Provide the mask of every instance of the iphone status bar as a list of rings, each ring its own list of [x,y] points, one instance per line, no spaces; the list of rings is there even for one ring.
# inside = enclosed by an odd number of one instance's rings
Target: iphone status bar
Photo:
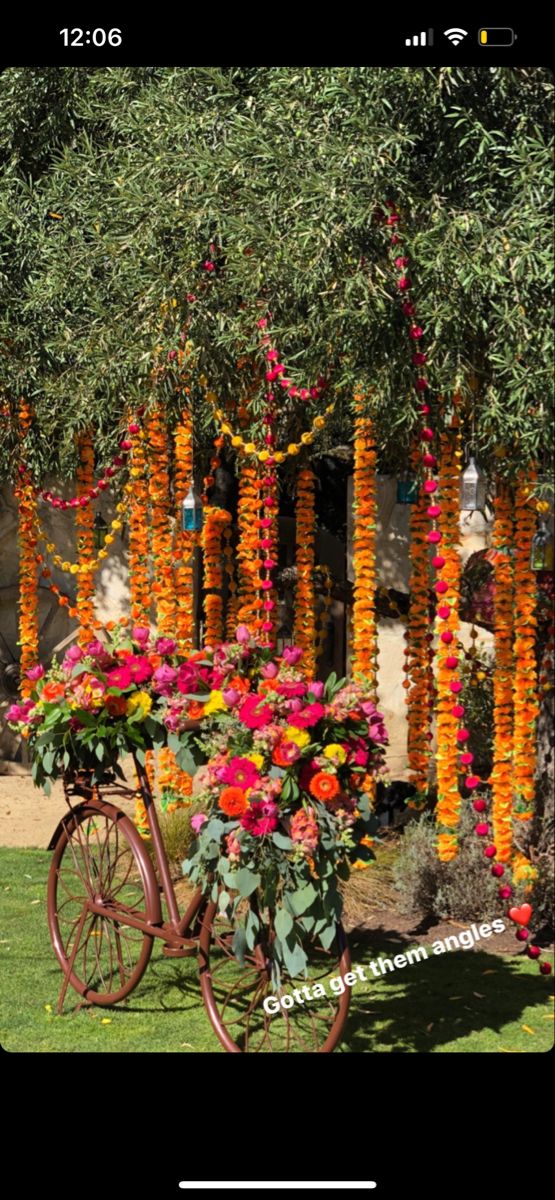
[[[121,66],[131,65],[174,66],[290,65],[307,66],[481,66],[550,65],[545,41],[534,37],[533,32],[495,20],[492,24],[469,22],[462,13],[437,21],[422,13],[392,22],[385,11],[373,13],[366,23],[346,14],[341,23],[324,18],[316,22],[310,14],[296,13],[294,20],[283,16],[269,38],[264,33],[266,21],[262,14],[254,21],[239,13],[220,19],[208,37],[198,17],[188,12],[185,17],[172,16],[170,21],[115,20],[101,25],[90,19],[83,22],[42,14],[27,23],[23,14],[14,13],[9,33],[4,36],[0,53],[0,66],[50,65]]]

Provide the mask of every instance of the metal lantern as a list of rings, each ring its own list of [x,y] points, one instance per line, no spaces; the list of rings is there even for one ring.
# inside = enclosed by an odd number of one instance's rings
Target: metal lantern
[[[397,485],[396,502],[399,504],[411,504],[417,502],[419,493],[418,482],[414,477],[404,476],[397,479]]]
[[[94,522],[93,529],[93,543],[95,551],[102,549],[104,545],[105,538],[108,532],[108,525],[100,512],[97,512]]]
[[[538,529],[532,539],[531,547],[530,564],[531,569],[536,572],[545,571],[553,571],[554,563],[554,540],[544,521],[540,519],[540,524]]]
[[[460,506],[462,511],[484,511],[486,503],[486,477],[471,455],[468,464],[461,476],[460,491]]]
[[[203,525],[203,508],[202,503],[192,484],[191,485],[188,492],[182,503],[182,530],[185,532],[197,532],[201,530]]]

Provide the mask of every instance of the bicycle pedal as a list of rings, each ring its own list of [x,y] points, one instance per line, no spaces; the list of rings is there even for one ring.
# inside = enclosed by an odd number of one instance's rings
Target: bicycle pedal
[[[196,955],[198,951],[198,947],[195,942],[185,946],[177,946],[170,944],[164,944],[162,947],[162,954],[167,957],[176,958],[192,956]]]

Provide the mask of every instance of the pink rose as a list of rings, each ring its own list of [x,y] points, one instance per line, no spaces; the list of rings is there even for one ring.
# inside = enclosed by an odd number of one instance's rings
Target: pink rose
[[[300,661],[303,655],[301,647],[291,646],[284,647],[282,656],[284,660],[289,666],[293,666]]]
[[[38,664],[25,672],[26,676],[32,681],[36,681],[44,676],[45,670],[42,665]]]
[[[191,826],[195,833],[199,833],[203,825],[207,822],[208,818],[205,814],[199,813],[194,815],[191,819]]]
[[[167,664],[164,664],[154,672],[153,679],[153,690],[163,695],[170,695],[173,689],[173,685],[177,677],[177,671]]]
[[[241,644],[246,644],[250,642],[251,638],[250,631],[246,625],[239,625],[236,630],[236,640]]]
[[[150,635],[149,629],[141,626],[134,626],[132,630],[132,639],[143,646],[149,641]]]
[[[176,643],[174,639],[165,637],[160,637],[156,640],[155,647],[157,652],[163,655],[173,654],[176,649]]]

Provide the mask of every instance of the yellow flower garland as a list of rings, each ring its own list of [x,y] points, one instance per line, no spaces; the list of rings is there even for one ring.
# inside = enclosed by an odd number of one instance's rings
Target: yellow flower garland
[[[212,408],[222,434],[229,438],[233,448],[246,455],[257,458],[260,463],[265,463],[269,458],[273,458],[276,464],[282,464],[288,456],[297,456],[305,446],[312,444],[316,436],[325,426],[329,417],[334,409],[336,403],[330,403],[325,409],[323,414],[319,414],[313,418],[310,430],[301,435],[301,441],[289,444],[286,451],[277,451],[264,447],[259,449],[255,442],[246,439],[241,435],[236,433],[228,421],[215,393],[206,389],[206,377],[200,376],[200,382],[204,389],[206,398]]]

